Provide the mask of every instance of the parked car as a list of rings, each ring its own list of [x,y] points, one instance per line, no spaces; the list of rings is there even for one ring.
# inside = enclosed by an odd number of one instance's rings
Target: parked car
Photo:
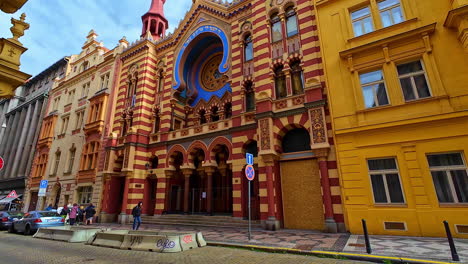
[[[58,213],[51,211],[32,211],[27,213],[20,219],[13,222],[10,227],[9,230],[10,233],[21,232],[25,235],[30,235],[36,232],[40,228],[60,226],[64,226],[64,220]]]
[[[22,218],[24,214],[22,212],[10,211],[2,211],[4,212],[0,212],[0,230],[4,230],[8,229],[11,225],[13,221],[17,220]]]

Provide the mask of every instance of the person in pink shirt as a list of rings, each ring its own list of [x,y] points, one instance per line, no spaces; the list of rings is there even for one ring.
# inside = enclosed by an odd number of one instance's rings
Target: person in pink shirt
[[[69,215],[70,221],[70,225],[73,226],[75,224],[77,215],[78,215],[78,211],[79,209],[77,204],[75,203],[74,202],[73,206],[70,211]]]

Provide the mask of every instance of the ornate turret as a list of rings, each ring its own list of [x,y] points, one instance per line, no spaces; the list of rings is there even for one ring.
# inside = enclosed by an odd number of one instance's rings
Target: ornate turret
[[[148,30],[154,40],[157,40],[161,38],[165,35],[165,32],[168,28],[168,21],[165,17],[163,8],[166,0],[152,0],[151,6],[148,12],[142,16],[142,20],[143,24],[141,37],[145,37]]]

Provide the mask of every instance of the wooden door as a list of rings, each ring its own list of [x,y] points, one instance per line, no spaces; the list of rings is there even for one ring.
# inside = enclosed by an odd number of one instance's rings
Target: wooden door
[[[307,160],[285,161],[281,163],[281,176],[284,218],[284,224],[285,228],[296,229],[301,229],[324,230],[324,215],[320,176],[318,164],[317,160],[312,159]]]

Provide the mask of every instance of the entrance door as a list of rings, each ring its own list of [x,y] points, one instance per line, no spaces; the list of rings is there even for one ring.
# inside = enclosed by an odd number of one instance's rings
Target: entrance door
[[[169,212],[178,212],[182,211],[182,200],[183,190],[180,186],[176,185],[172,185],[171,187],[170,200],[170,205]]]
[[[38,198],[38,192],[32,192],[30,193],[31,195],[30,202],[28,210],[28,212],[31,211],[37,210],[36,209]]]
[[[281,176],[284,218],[284,224],[285,228],[298,229],[303,229],[324,230],[324,216],[321,185],[318,163],[315,159],[309,159],[307,160],[287,161],[281,162]]]

